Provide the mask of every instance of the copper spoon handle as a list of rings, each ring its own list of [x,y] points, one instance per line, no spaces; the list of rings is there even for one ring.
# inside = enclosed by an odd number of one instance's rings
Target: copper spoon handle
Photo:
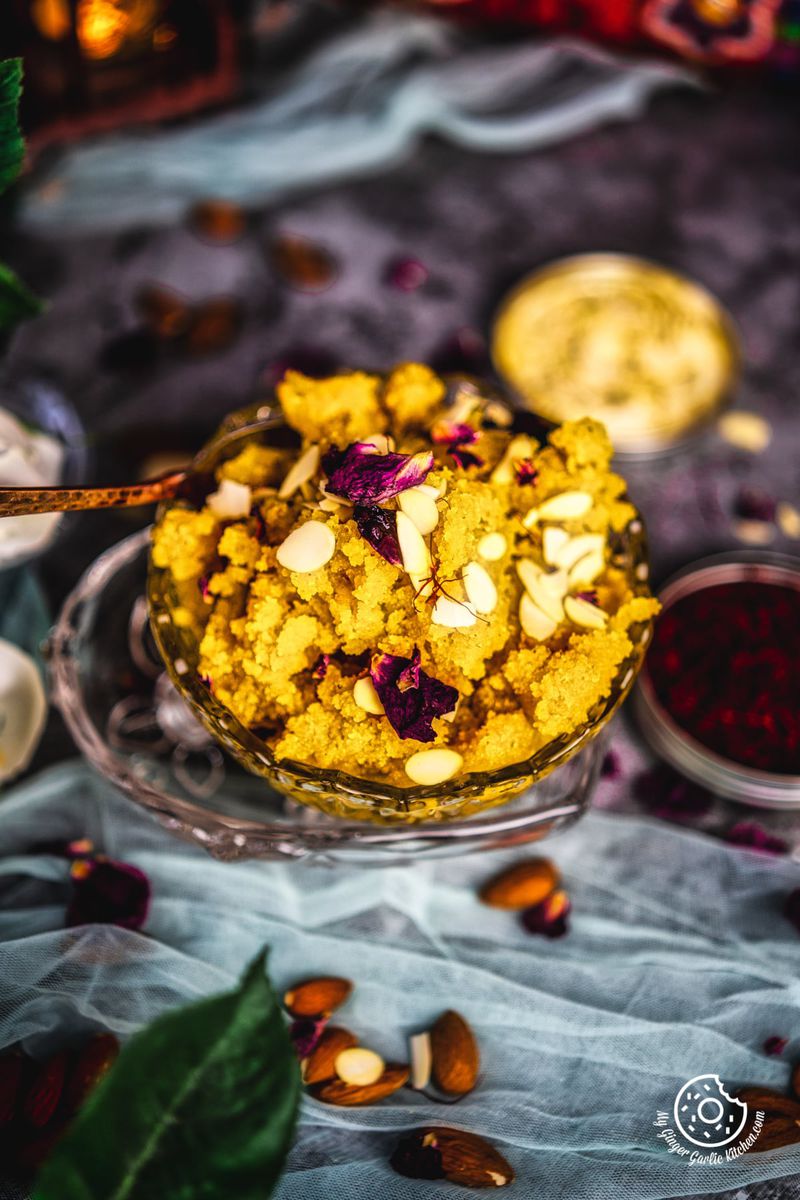
[[[188,471],[178,471],[159,478],[138,484],[107,487],[41,487],[0,487],[0,517],[25,515],[50,512],[140,506],[171,498],[177,495],[188,476]]]

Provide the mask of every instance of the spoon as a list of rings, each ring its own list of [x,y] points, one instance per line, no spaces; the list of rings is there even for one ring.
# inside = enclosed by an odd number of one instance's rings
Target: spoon
[[[219,454],[231,444],[258,431],[274,426],[275,416],[271,414],[239,427],[214,440],[208,449],[199,453],[187,468],[136,484],[94,487],[79,486],[73,487],[20,487],[10,486],[0,487],[0,517],[56,512],[142,506],[189,494],[193,483],[200,477],[210,473],[212,455],[215,461]]]

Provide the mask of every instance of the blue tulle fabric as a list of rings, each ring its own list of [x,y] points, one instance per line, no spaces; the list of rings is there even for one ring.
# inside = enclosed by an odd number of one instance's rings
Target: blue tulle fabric
[[[377,14],[320,46],[282,86],[249,105],[169,130],[100,137],[67,150],[51,168],[40,168],[39,186],[27,190],[21,201],[20,220],[42,227],[94,230],[123,227],[131,222],[156,223],[178,219],[192,201],[217,194],[249,205],[306,186],[373,172],[399,162],[423,136],[431,133],[468,147],[501,153],[551,144],[607,121],[635,117],[655,91],[677,84],[695,83],[697,77],[686,68],[653,60],[622,58],[578,42],[538,43],[524,38],[484,47],[455,25],[430,17],[390,11]]]
[[[386,1161],[398,1134],[421,1123],[444,1123],[480,1132],[497,1143],[518,1172],[518,1195],[553,1200],[668,1197],[719,1190],[800,1171],[800,1147],[744,1156],[727,1165],[691,1166],[669,1153],[653,1125],[657,1110],[669,1110],[680,1085],[698,1074],[715,1071],[729,1087],[745,1083],[787,1089],[790,1060],[800,1052],[800,936],[781,913],[784,896],[800,882],[800,870],[791,860],[767,858],[643,819],[594,813],[547,845],[563,873],[574,902],[572,930],[558,942],[526,935],[512,914],[486,908],[476,899],[476,884],[521,851],[382,869],[308,867],[259,862],[224,864],[177,840],[79,763],[51,770],[5,795],[0,803],[0,880],[5,902],[0,915],[0,1047],[20,1040],[40,1050],[76,1027],[106,1026],[125,1038],[164,1009],[231,986],[259,946],[269,945],[271,974],[278,989],[309,973],[344,973],[357,984],[342,1020],[388,1059],[403,1060],[408,1033],[425,1028],[444,1007],[457,1007],[474,1026],[482,1051],[481,1079],[473,1095],[446,1108],[406,1089],[382,1104],[348,1111],[305,1098],[300,1133],[278,1192],[280,1200],[327,1200],[337,1196],[407,1200],[438,1195],[440,1185],[412,1182],[393,1174]],[[100,926],[63,930],[68,868],[56,855],[30,852],[34,843],[88,835],[110,855],[135,863],[152,878],[154,904],[143,934]],[[762,1043],[773,1034],[793,1039],[783,1058],[766,1057]]]

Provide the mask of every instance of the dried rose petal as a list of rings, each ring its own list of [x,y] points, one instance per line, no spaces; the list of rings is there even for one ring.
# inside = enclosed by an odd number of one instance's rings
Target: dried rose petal
[[[596,590],[590,589],[592,590],[583,590],[576,593],[576,598],[580,599],[595,606],[599,606],[599,598]]]
[[[429,272],[423,263],[413,258],[400,258],[391,261],[388,265],[385,277],[386,283],[390,286],[404,292],[412,292],[424,285],[428,281]]]
[[[327,476],[326,490],[354,504],[379,504],[410,488],[423,483],[434,464],[433,453],[422,452],[412,455],[394,453],[380,454],[370,443],[353,443],[343,451],[334,446],[323,457],[322,466]]]
[[[198,580],[198,586],[201,596],[204,600],[209,599],[210,595],[209,583],[210,583],[210,574],[203,574]]]
[[[538,478],[538,471],[530,459],[519,459],[514,464],[514,469],[517,481],[521,485],[530,485],[536,482]]]
[[[787,1038],[774,1035],[767,1038],[763,1044],[763,1051],[769,1056],[780,1056],[790,1041]]]
[[[445,1175],[441,1150],[432,1144],[420,1144],[420,1136],[416,1133],[412,1133],[399,1141],[389,1160],[392,1167],[398,1174],[414,1179],[435,1180],[443,1179]]]
[[[699,785],[684,778],[670,768],[662,765],[639,776],[634,783],[634,793],[640,804],[654,816],[680,824],[689,823],[705,815],[714,803],[714,796]]]
[[[396,518],[395,513],[376,506],[359,506],[354,509],[353,516],[360,534],[384,559],[393,565],[401,566],[402,558],[396,528]]]
[[[774,520],[776,512],[776,501],[766,493],[758,489],[742,488],[735,499],[734,511],[737,516],[746,520],[753,520],[768,523]]]
[[[613,780],[619,778],[622,772],[620,756],[613,749],[608,751],[603,760],[600,772],[602,778]]]
[[[151,894],[150,884],[146,875],[135,866],[106,859],[77,860],[72,866],[73,894],[66,915],[66,927],[94,923],[111,924],[133,930],[142,928],[148,914]]]
[[[449,451],[452,457],[460,468],[465,470],[471,467],[480,467],[484,465],[484,461],[480,456],[459,447],[453,447]]]
[[[556,890],[544,900],[524,911],[521,915],[521,921],[525,929],[530,933],[553,939],[564,936],[569,930],[568,920],[571,909],[571,904],[566,892],[562,890]]]
[[[411,738],[424,742],[434,741],[436,736],[431,724],[433,719],[454,711],[458,700],[458,693],[456,689],[428,675],[419,665],[419,652],[415,649],[413,657],[409,658],[387,654],[379,654],[374,657],[370,669],[370,676],[385,710],[387,718],[395,731],[403,740]]]
[[[434,424],[431,429],[431,440],[436,444],[445,445],[449,447],[458,447],[472,445],[478,440],[479,434],[474,427],[465,422],[456,422],[446,419],[441,419]]]
[[[317,661],[312,671],[313,677],[320,680],[325,678],[330,662],[330,655],[324,652]]]
[[[784,840],[774,835],[755,822],[742,821],[736,824],[724,834],[724,840],[731,844],[750,849],[760,853],[776,855],[788,854],[789,846]]]
[[[319,1042],[328,1022],[327,1016],[322,1018],[301,1018],[293,1021],[289,1028],[289,1036],[299,1060],[306,1058],[313,1052]]]

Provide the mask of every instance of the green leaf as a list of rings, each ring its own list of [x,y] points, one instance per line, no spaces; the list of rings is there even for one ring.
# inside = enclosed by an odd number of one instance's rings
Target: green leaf
[[[41,303],[17,277],[11,269],[0,262],[0,330],[16,324],[20,320],[34,316],[40,312],[42,307]]]
[[[24,142],[19,128],[17,116],[19,99],[21,92],[22,68],[22,59],[0,60],[0,192],[4,191],[16,178],[22,166],[24,155]]]
[[[300,1071],[279,1006],[265,973],[266,951],[251,964],[235,992],[211,998],[164,1015],[131,1040],[40,1173],[33,1200],[266,1200],[278,1180],[292,1138],[300,1095]]]

